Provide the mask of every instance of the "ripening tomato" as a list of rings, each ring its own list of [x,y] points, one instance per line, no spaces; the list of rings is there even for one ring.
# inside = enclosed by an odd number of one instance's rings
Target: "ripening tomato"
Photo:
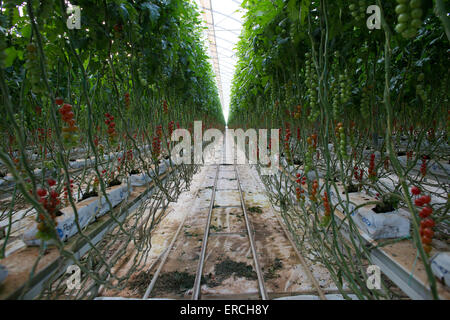
[[[430,203],[431,201],[431,197],[429,195],[425,195],[421,197],[423,203],[426,204]]]
[[[421,226],[424,228],[431,228],[435,226],[435,223],[433,219],[431,218],[426,218],[421,221]]]
[[[421,191],[418,187],[414,186],[411,188],[411,193],[415,195],[419,195],[421,192]]]
[[[419,214],[420,217],[422,218],[426,218],[431,215],[433,211],[432,208],[428,207],[423,207]]]
[[[431,244],[432,240],[432,238],[428,237],[425,235],[423,235],[421,239],[423,244],[429,244],[427,245]]]
[[[430,245],[426,244],[424,244],[423,247],[425,252],[428,254],[431,252],[432,248]]]
[[[434,231],[430,228],[426,228],[422,230],[423,235],[421,236],[425,236],[431,238],[432,238],[434,234]]]

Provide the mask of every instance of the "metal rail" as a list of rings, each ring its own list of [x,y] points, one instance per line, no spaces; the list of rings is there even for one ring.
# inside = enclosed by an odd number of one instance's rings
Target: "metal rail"
[[[200,299],[201,287],[201,281],[205,259],[208,240],[210,233],[209,231],[210,227],[215,198],[217,183],[220,167],[220,163],[217,168],[213,189],[212,190],[211,201],[209,209],[207,221],[204,234],[200,258],[195,279],[193,291],[192,300],[196,300]],[[253,233],[247,213],[244,200],[238,171],[236,165],[234,165],[240,199],[241,207],[245,218],[246,228],[250,244],[253,257],[258,280],[258,284],[261,298],[263,300],[267,300],[268,296],[265,285],[262,271],[258,260],[255,243],[253,236]],[[223,158],[226,159],[226,138],[224,139]]]
[[[204,235],[202,243],[201,254],[199,262],[197,269],[196,278],[195,278],[193,291],[192,300],[198,300],[200,296],[201,277],[203,272],[204,262],[206,254],[207,242],[208,244],[209,231],[211,222],[212,212],[214,205],[216,189],[219,172],[220,168],[220,164],[218,164],[217,167],[214,183],[212,190],[210,206],[209,208],[206,226],[205,227]]]
[[[241,204],[243,211],[244,216],[248,235],[252,253],[256,271],[257,275],[260,294],[262,300],[268,300],[268,296],[265,285],[262,271],[258,259],[256,250],[255,243],[253,236],[253,231],[250,225],[250,222],[248,217],[241,187],[240,178],[236,164],[234,166],[236,175],[238,188],[240,197]]]

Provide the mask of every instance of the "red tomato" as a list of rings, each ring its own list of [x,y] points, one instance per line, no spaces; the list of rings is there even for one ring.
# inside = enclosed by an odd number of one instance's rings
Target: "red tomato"
[[[411,188],[411,190],[412,194],[417,195],[418,195],[422,192],[421,191],[418,187],[414,186]]]
[[[423,226],[425,228],[431,228],[435,226],[435,223],[433,219],[431,218],[426,218],[421,221],[421,226]]]
[[[426,204],[430,203],[431,201],[431,197],[429,195],[425,195],[421,197],[423,203]]]
[[[426,228],[424,229],[423,230],[423,236],[425,236],[429,238],[432,238],[434,234],[434,231],[430,228]]]
[[[429,244],[427,245],[431,244],[432,240],[431,238],[426,236],[425,234],[421,239],[423,244]]]
[[[37,193],[40,197],[44,197],[47,193],[48,192],[44,189],[39,189],[38,188]]]
[[[432,208],[428,207],[423,207],[419,214],[420,217],[422,218],[426,218],[431,215],[433,211],[432,212]]]

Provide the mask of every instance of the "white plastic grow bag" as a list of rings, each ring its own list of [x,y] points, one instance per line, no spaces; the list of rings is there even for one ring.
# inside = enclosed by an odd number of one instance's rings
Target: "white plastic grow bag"
[[[408,217],[409,213],[403,209],[399,209],[391,212],[383,213],[377,213],[370,209],[365,207],[356,208],[355,204],[348,203],[348,208],[351,213],[351,217],[356,225],[372,239],[399,238],[409,236],[410,225],[410,221]],[[330,197],[332,204],[336,206],[336,209],[344,213],[346,204],[339,204],[338,199],[333,190],[331,192]],[[341,200],[345,201],[345,195],[341,195]]]
[[[450,286],[450,252],[442,252],[433,256],[430,262],[431,262],[431,268],[434,275],[449,288]]]
[[[91,199],[87,199],[77,204],[78,219],[80,227],[83,228],[97,218],[108,212],[110,208],[105,196],[101,196],[101,201],[97,198],[93,200]],[[73,210],[71,206],[68,206],[60,211],[64,214],[56,218],[57,223],[57,232],[60,239],[64,241],[75,235],[78,231]],[[113,208],[120,203],[127,198],[132,189],[125,184],[114,187],[109,191],[107,192],[107,196]],[[41,240],[36,237],[38,231],[37,228],[37,224],[35,224],[27,230],[26,230],[23,236],[23,241],[29,246],[40,246]]]

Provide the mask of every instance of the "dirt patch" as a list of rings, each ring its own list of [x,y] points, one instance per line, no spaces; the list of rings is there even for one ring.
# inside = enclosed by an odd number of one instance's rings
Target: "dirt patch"
[[[215,232],[219,232],[223,231],[226,227],[227,229],[226,225],[225,227],[221,226],[211,225],[210,228],[210,230],[213,230]]]
[[[183,294],[187,291],[193,287],[195,279],[195,274],[191,274],[184,272],[173,271],[175,272],[162,273],[158,278],[152,291],[151,296],[161,296],[165,294]],[[140,272],[134,279],[129,282],[129,288],[137,291],[140,296],[143,296],[151,281],[153,277],[153,274],[149,274],[146,272]],[[201,284],[209,283],[209,278],[202,277]]]
[[[225,260],[215,265],[215,273],[216,279],[220,282],[234,275],[234,276],[239,277],[243,277],[250,280],[257,280],[257,275],[252,266],[241,262],[237,262],[230,259],[231,258],[226,258]]]
[[[264,278],[265,280],[274,279],[279,277],[279,275],[277,275],[277,271],[281,270],[283,268],[283,264],[281,260],[279,258],[275,258],[273,264],[269,266],[268,270],[264,272]]]
[[[249,212],[256,213],[261,213],[263,212],[261,208],[262,207],[256,206],[252,207],[249,207],[248,210]]]

